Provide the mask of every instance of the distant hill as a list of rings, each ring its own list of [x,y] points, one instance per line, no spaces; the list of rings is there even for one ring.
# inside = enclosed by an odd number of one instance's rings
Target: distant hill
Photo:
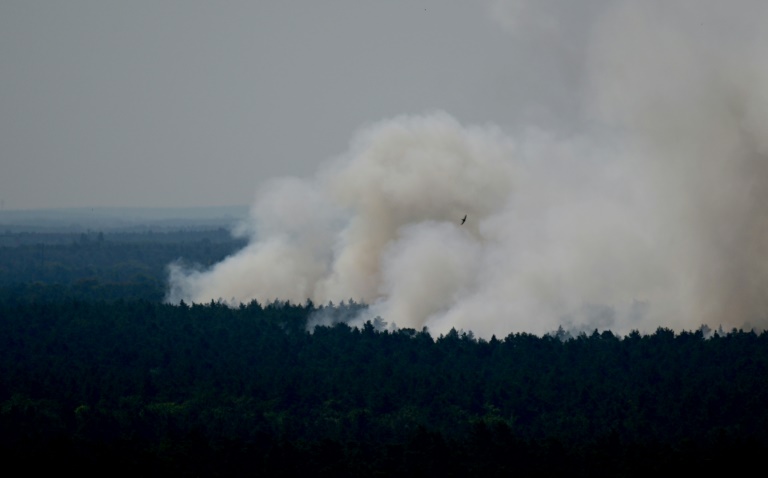
[[[76,208],[20,210],[0,210],[0,232],[86,232],[91,230],[128,232],[177,230],[182,229],[222,228],[230,229],[248,216],[249,206],[232,206],[175,208]]]

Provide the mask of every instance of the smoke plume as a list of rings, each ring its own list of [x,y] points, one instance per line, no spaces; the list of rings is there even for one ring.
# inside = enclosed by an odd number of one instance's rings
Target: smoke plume
[[[351,299],[371,305],[357,321],[381,317],[390,324],[445,333],[453,327],[487,337],[518,331],[545,333],[557,328],[653,331],[658,326],[693,330],[701,325],[764,328],[768,321],[768,63],[765,58],[767,8],[760,2],[692,2],[631,1],[598,5],[582,46],[578,94],[582,108],[579,124],[568,127],[568,133],[531,128],[508,132],[492,125],[467,126],[443,112],[398,117],[369,125],[356,134],[347,152],[324,165],[314,177],[278,179],[261,189],[244,232],[252,235],[249,246],[206,271],[172,265],[169,300],[238,302],[284,300],[321,304]],[[506,25],[526,25],[525,18],[515,18]],[[505,10],[537,14],[534,8]],[[553,24],[568,22],[566,15]]]

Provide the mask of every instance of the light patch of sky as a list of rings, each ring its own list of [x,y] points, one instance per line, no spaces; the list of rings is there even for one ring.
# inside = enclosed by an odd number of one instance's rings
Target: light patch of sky
[[[310,176],[321,163],[344,152],[357,129],[384,118],[444,109],[464,123],[495,123],[509,129],[534,124],[553,128],[578,110],[580,44],[587,28],[564,31],[543,28],[519,33],[509,15],[521,1],[470,2],[437,0],[372,2],[346,1],[322,2],[208,2],[203,0],[108,2],[86,0],[32,2],[11,0],[0,3],[0,195],[4,209],[112,206],[153,207],[208,206],[251,203],[260,183],[275,176]],[[524,13],[552,25],[551,9],[570,2],[556,2],[548,9]],[[568,12],[585,15],[590,10],[568,7]]]

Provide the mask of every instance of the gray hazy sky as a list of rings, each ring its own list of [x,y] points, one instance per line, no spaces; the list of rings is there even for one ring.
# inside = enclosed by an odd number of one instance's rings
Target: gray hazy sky
[[[398,115],[444,110],[464,123],[494,123],[509,131],[528,124],[556,130],[579,109],[582,55],[591,18],[600,2],[537,2],[535,9],[522,0],[270,1],[91,1],[85,0],[53,1],[3,0],[0,4],[0,198],[5,209],[128,206],[196,206],[250,204],[261,181],[276,176],[313,174],[320,163],[343,153],[356,130],[372,122]]]

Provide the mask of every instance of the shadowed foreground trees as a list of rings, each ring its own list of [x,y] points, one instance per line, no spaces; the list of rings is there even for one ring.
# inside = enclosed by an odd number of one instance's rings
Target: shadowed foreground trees
[[[663,328],[646,337],[636,333],[620,338],[607,331],[565,340],[518,333],[485,342],[457,330],[433,339],[426,330],[377,331],[370,323],[360,329],[341,324],[306,332],[306,320],[317,308],[311,304],[255,303],[232,308],[216,303],[175,306],[146,301],[59,301],[42,302],[0,301],[0,450],[6,463],[42,464],[41,458],[93,470],[104,463],[141,473],[162,472],[197,475],[316,472],[322,470],[339,475],[400,474],[517,474],[636,475],[657,472],[684,462],[687,469],[711,469],[721,464],[720,457],[755,462],[768,447],[768,334],[737,331],[705,339],[702,332],[675,333]]]

